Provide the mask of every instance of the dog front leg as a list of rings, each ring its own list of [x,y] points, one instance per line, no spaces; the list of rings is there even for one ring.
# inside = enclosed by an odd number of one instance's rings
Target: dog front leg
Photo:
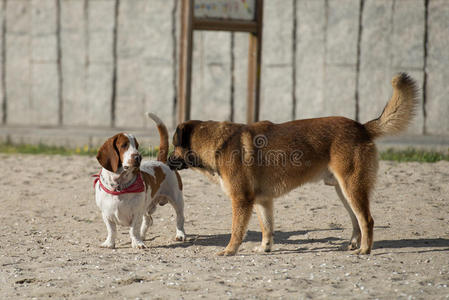
[[[223,256],[228,256],[235,255],[244,238],[249,220],[251,216],[253,207],[253,200],[249,200],[244,198],[236,197],[232,197],[232,228],[231,237],[230,241],[225,249],[216,255]]]
[[[135,248],[141,249],[146,248],[146,247],[142,240],[141,241],[140,233],[142,221],[142,215],[133,218],[131,226],[129,233],[130,234],[132,247]]]
[[[103,215],[103,219],[106,225],[107,229],[107,237],[105,241],[100,246],[104,248],[108,248],[112,249],[115,248],[116,230],[116,224],[108,219],[105,215]]]
[[[262,231],[262,240],[261,245],[253,249],[257,252],[270,252],[273,244],[273,224],[274,220],[273,215],[273,199],[257,199],[255,206],[257,213],[259,221],[260,226]]]

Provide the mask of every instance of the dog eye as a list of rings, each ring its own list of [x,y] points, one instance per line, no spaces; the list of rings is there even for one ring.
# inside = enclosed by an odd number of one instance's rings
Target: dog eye
[[[128,147],[128,143],[124,143],[121,147],[123,148],[127,148]]]

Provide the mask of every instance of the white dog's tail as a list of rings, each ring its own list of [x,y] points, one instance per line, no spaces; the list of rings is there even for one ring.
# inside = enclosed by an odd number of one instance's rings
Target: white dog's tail
[[[392,79],[393,93],[392,97],[386,105],[382,113],[379,117],[364,124],[365,127],[368,131],[372,138],[395,134],[405,130],[415,115],[415,111],[418,104],[418,89],[415,81],[405,73],[400,73]]]
[[[160,119],[159,117],[152,113],[148,112],[145,114],[156,123],[159,133],[160,137],[160,141],[159,152],[157,158],[157,160],[162,162],[165,163],[167,162],[169,146],[168,135],[168,131],[165,125]]]

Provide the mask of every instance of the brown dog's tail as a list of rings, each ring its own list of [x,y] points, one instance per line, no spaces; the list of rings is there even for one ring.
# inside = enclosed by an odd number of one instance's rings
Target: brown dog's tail
[[[418,104],[418,89],[415,81],[405,73],[400,73],[392,79],[393,94],[390,100],[386,105],[382,113],[379,117],[364,124],[365,127],[368,131],[372,138],[377,138],[383,136],[396,134],[406,129],[408,125],[414,117],[416,108]]]
[[[160,141],[159,152],[157,158],[157,160],[162,162],[165,163],[167,162],[169,146],[168,135],[168,131],[165,125],[155,114],[148,112],[147,111],[147,116],[153,120],[156,124],[159,132],[160,137]]]

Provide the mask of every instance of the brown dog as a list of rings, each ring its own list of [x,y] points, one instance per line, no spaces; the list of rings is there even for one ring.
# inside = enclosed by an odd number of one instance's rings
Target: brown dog
[[[393,94],[380,117],[364,124],[342,117],[330,117],[300,120],[277,124],[265,121],[248,125],[225,122],[203,121],[188,121],[178,125],[173,138],[175,149],[169,160],[170,167],[178,169],[192,168],[203,172],[218,180],[232,201],[232,232],[229,244],[219,255],[234,255],[242,242],[254,205],[256,208],[262,232],[262,242],[258,250],[269,252],[273,243],[273,198],[278,197],[307,182],[322,179],[329,185],[334,185],[338,194],[351,218],[353,231],[348,249],[358,254],[369,254],[372,248],[374,223],[369,206],[369,197],[375,183],[378,166],[378,155],[374,140],[379,137],[400,132],[405,129],[413,117],[417,102],[418,92],[415,81],[405,74],[400,74],[392,79]]]

